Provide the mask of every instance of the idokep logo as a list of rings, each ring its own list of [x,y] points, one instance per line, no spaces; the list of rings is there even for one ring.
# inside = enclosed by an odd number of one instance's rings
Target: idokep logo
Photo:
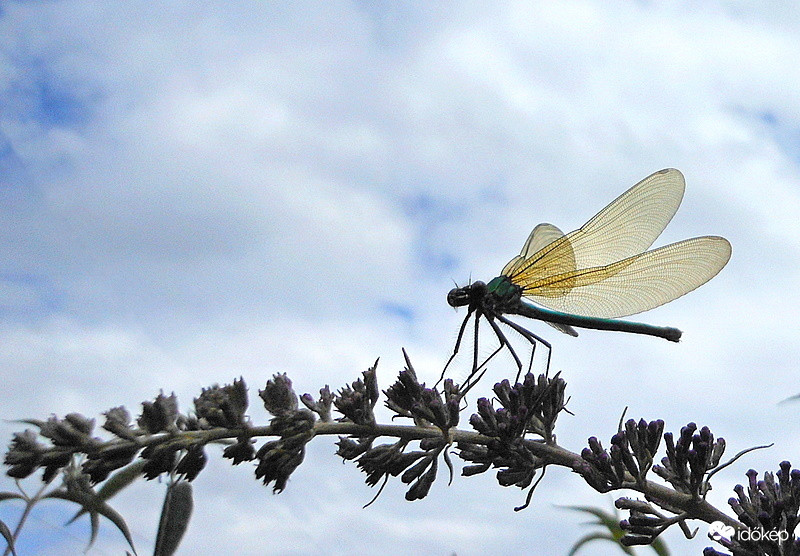
[[[726,526],[722,521],[715,521],[709,525],[708,536],[712,539],[718,541],[723,540],[731,540],[735,539],[741,541],[759,541],[764,540],[778,542],[786,541],[789,537],[789,532],[784,530],[764,530],[763,528],[738,530],[731,526]]]
[[[722,521],[716,521],[711,523],[709,527],[708,536],[714,540],[719,540],[723,538],[728,540],[732,539],[736,531],[734,527],[730,526],[726,526]]]

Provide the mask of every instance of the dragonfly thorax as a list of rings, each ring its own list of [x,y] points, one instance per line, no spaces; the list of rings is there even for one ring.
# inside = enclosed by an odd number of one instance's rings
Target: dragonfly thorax
[[[503,312],[508,308],[517,306],[521,299],[522,295],[522,288],[514,283],[505,275],[501,275],[491,280],[486,286],[486,302],[491,303],[493,309]]]

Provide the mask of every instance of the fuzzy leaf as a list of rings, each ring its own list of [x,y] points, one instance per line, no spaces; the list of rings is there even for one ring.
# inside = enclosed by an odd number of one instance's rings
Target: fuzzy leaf
[[[188,527],[193,508],[192,487],[188,481],[179,481],[169,485],[163,505],[155,547],[154,556],[170,556],[175,553]]]

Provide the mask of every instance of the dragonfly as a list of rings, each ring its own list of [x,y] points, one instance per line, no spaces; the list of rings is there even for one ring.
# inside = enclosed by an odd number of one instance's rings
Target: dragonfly
[[[690,292],[716,276],[731,258],[731,245],[725,238],[717,236],[696,237],[649,250],[676,212],[683,198],[685,183],[682,173],[675,169],[664,169],[645,178],[618,197],[577,230],[566,234],[552,224],[541,224],[535,227],[524,244],[520,253],[508,262],[499,275],[487,283],[480,281],[452,289],[447,296],[448,304],[455,308],[467,306],[467,314],[460,327],[454,349],[443,370],[442,376],[459,351],[469,320],[474,317],[473,360],[467,383],[505,346],[517,364],[517,381],[523,368],[522,362],[498,323],[508,326],[531,344],[530,370],[537,342],[547,347],[547,369],[552,349],[548,342],[507,317],[513,315],[544,321],[564,333],[577,337],[577,328],[617,331],[654,336],[677,342],[683,333],[677,329],[618,319],[658,307]],[[499,341],[499,346],[478,366],[479,323],[483,316]]]

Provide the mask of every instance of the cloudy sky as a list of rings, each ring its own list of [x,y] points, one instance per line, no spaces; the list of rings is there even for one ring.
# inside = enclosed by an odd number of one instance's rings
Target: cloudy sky
[[[204,2],[128,3],[8,0],[0,5],[0,358],[4,393],[0,416],[7,420],[77,411],[93,417],[120,403],[133,409],[162,390],[176,393],[185,410],[202,387],[243,376],[254,394],[274,372],[288,372],[300,393],[343,386],[380,357],[379,380],[385,388],[402,366],[401,346],[407,349],[422,379],[434,382],[453,345],[461,318],[444,300],[452,284],[494,277],[540,221],[573,230],[636,181],[663,167],[679,167],[688,181],[683,205],[657,245],[704,234],[724,235],[734,246],[730,264],[708,286],[636,319],[683,329],[682,342],[588,330],[571,339],[540,323],[524,323],[553,342],[553,369],[563,371],[575,416],[564,415],[557,432],[563,446],[579,452],[590,435],[609,439],[625,406],[630,417],[663,418],[672,431],[693,420],[727,439],[729,453],[772,441],[775,447],[748,456],[718,476],[711,500],[722,507],[746,469],[774,470],[784,458],[797,464],[797,405],[775,405],[797,391],[800,233],[800,8],[791,1],[641,2]],[[212,448],[209,468],[195,481],[196,509],[184,553],[291,554],[330,553],[562,553],[585,532],[582,517],[554,507],[571,503],[610,507],[612,498],[598,495],[566,470],[551,469],[528,511],[514,513],[526,494],[496,486],[492,475],[437,483],[426,501],[405,503],[402,485],[391,483],[373,507],[361,509],[373,495],[354,466],[336,460],[333,438],[320,438],[281,496],[253,480],[251,466],[230,467]],[[73,510],[52,502],[38,507],[20,541],[23,554],[74,554],[87,541],[87,521],[61,528]],[[115,498],[141,553],[151,552],[164,486],[150,481]],[[120,554],[124,540],[107,522],[93,554]],[[514,370],[508,357],[492,365],[480,395]],[[677,552],[709,545],[702,523],[697,541],[689,544],[672,531],[666,538]],[[14,523],[20,507],[3,504],[0,518]],[[252,401],[252,420],[264,424],[268,415]],[[2,423],[5,441],[23,425]],[[14,490],[13,482],[0,478],[0,490]]]

